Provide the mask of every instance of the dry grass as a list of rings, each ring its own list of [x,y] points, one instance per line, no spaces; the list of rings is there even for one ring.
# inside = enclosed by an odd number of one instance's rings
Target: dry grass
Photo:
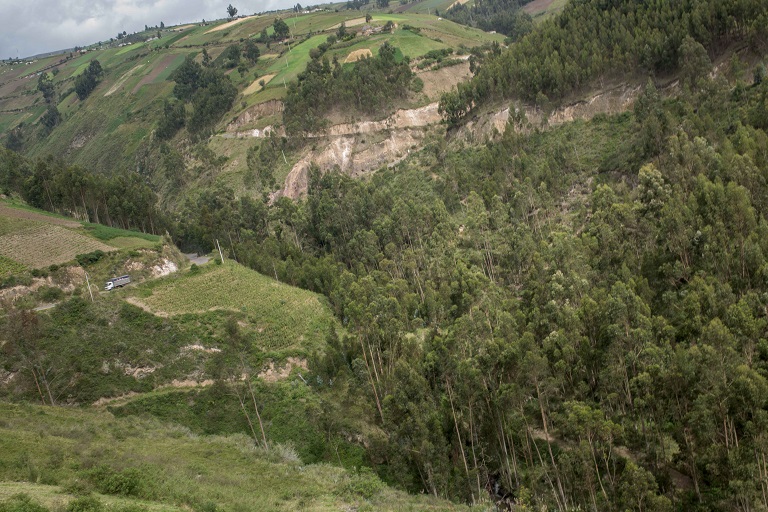
[[[263,81],[265,85],[271,81],[274,78],[275,74],[269,74],[271,75],[266,75],[258,78],[243,91],[243,95],[249,95],[254,93],[264,88],[263,86],[259,83]]]
[[[245,18],[240,18],[223,24],[213,28],[205,32],[205,34],[208,34],[227,29],[239,23],[251,18],[252,17],[243,17]]]
[[[372,57],[373,55],[371,50],[367,48],[356,50],[348,55],[344,62],[346,63],[355,62],[364,58]]]
[[[32,268],[42,268],[55,264],[61,264],[72,260],[79,254],[100,250],[108,252],[116,249],[94,239],[57,225],[40,223],[35,223],[16,231],[0,235],[0,255],[4,256]]]

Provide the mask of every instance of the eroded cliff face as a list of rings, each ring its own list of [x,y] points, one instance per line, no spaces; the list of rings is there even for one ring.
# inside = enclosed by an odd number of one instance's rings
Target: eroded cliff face
[[[273,200],[282,196],[297,199],[307,192],[309,166],[314,164],[324,172],[335,168],[350,176],[358,177],[375,171],[383,167],[396,165],[411,153],[422,148],[426,137],[431,134],[472,143],[480,143],[501,135],[510,127],[510,108],[521,109],[528,123],[516,125],[512,129],[523,130],[555,126],[579,119],[590,119],[598,114],[614,114],[629,110],[643,87],[637,84],[620,84],[600,91],[549,112],[531,105],[510,106],[477,114],[462,126],[447,133],[438,110],[438,100],[441,93],[454,87],[460,81],[468,79],[468,66],[457,66],[453,72],[448,68],[419,75],[429,84],[429,97],[436,100],[419,108],[398,110],[384,119],[331,124],[324,132],[308,135],[313,141],[293,165],[280,190],[272,195]],[[266,137],[273,131],[280,135],[285,135],[281,128],[241,129],[264,117],[282,112],[282,104],[276,100],[249,108],[228,127],[227,137]]]

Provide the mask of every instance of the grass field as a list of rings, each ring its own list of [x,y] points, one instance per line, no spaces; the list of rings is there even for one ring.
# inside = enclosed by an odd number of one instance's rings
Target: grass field
[[[72,260],[79,254],[100,250],[107,252],[115,250],[115,248],[66,228],[59,226],[31,221],[33,225],[16,229],[12,232],[0,236],[0,255],[32,268],[43,268],[55,264],[61,264]]]
[[[157,282],[148,287],[149,296],[141,296],[140,301],[153,312],[171,316],[221,310],[242,313],[249,328],[255,333],[256,342],[263,350],[310,350],[320,347],[330,327],[334,322],[331,312],[321,301],[319,295],[283,284],[230,261],[220,265],[208,265],[196,274],[188,273],[182,278],[167,278]]]
[[[2,200],[0,204],[0,274],[22,271],[27,268],[42,268],[55,264],[65,263],[74,259],[76,255],[99,250],[107,252],[117,249],[132,249],[153,247],[162,240],[159,236],[113,228],[98,224],[82,223],[73,219],[51,214],[20,204]]]
[[[50,510],[62,510],[69,503],[88,492],[111,511],[283,511],[395,510],[412,511],[468,510],[424,495],[412,496],[390,489],[369,472],[353,472],[327,465],[305,465],[300,463],[291,449],[277,445],[268,452],[256,447],[251,439],[243,435],[223,436],[197,436],[182,428],[139,417],[117,418],[100,409],[58,408],[0,403],[0,503],[9,502],[11,496],[22,493]]]

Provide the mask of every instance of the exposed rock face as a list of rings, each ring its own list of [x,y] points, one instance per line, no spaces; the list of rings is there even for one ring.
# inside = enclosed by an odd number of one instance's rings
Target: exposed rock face
[[[283,196],[296,199],[307,192],[309,167],[314,163],[323,171],[335,168],[352,177],[362,176],[384,166],[396,165],[412,151],[420,149],[427,132],[442,130],[438,102],[434,102],[422,107],[413,109],[401,109],[383,120],[336,123],[320,133],[310,134],[306,137],[314,140],[313,149],[307,149],[293,166],[280,190],[272,195],[273,200]],[[521,105],[528,124],[516,128],[525,130],[534,127],[556,126],[578,119],[590,119],[598,114],[614,114],[629,110],[642,89],[640,85],[620,84],[547,113],[533,105]],[[502,109],[479,115],[451,133],[449,137],[472,142],[480,142],[504,133],[510,124],[510,106]],[[250,137],[259,138],[269,136],[274,127],[248,130],[241,129],[262,117],[282,112],[283,102],[274,100],[251,107],[228,126],[226,137]],[[418,74],[430,91],[429,96],[434,99],[470,75],[468,64]],[[284,135],[282,128],[277,128],[278,134]]]
[[[226,131],[230,133],[237,132],[247,125],[256,121],[261,118],[282,113],[284,106],[282,101],[278,100],[272,100],[254,105],[250,107],[241,114],[231,123],[227,126]]]

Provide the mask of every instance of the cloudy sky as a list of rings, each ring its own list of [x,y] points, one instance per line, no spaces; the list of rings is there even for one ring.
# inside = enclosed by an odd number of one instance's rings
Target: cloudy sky
[[[163,22],[168,26],[182,23],[225,18],[227,5],[231,4],[238,9],[238,14],[248,14],[293,6],[297,0],[69,0],[0,0],[0,60],[12,57],[23,57],[107,40],[123,31],[130,33],[143,30],[145,25],[153,26]]]

